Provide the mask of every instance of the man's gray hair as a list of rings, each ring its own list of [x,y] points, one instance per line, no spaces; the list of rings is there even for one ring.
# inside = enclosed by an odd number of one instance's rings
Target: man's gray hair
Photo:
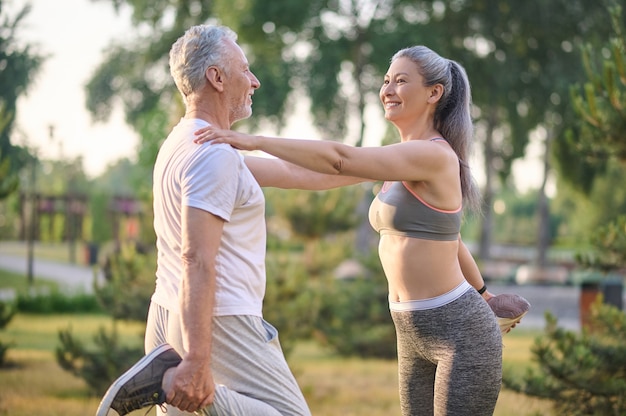
[[[206,83],[205,73],[206,69],[213,65],[224,68],[225,50],[224,39],[237,40],[237,34],[227,26],[207,25],[198,25],[190,28],[172,45],[169,55],[170,72],[178,89],[185,100],[191,94],[202,88]]]

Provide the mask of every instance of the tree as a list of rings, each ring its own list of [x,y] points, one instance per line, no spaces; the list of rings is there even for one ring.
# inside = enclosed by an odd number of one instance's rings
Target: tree
[[[18,176],[12,173],[10,159],[6,157],[3,157],[2,151],[0,149],[0,200],[4,199],[14,192],[17,188],[19,184],[19,180]],[[6,116],[3,105],[0,105],[0,134],[7,128],[10,118]]]
[[[449,41],[443,52],[463,63],[466,68],[473,87],[473,96],[476,107],[477,133],[483,144],[484,167],[486,180],[484,190],[484,216],[480,247],[480,258],[488,258],[493,215],[492,208],[498,185],[505,185],[509,182],[512,163],[523,155],[531,133],[539,127],[545,132],[543,140],[548,144],[551,139],[560,136],[567,123],[568,111],[568,87],[582,76],[582,69],[575,53],[576,47],[584,39],[590,40],[607,33],[603,5],[589,1],[511,2],[499,0],[463,1],[459,6],[449,5],[442,22],[449,27]],[[541,230],[548,229],[545,193],[540,193],[540,207],[544,206]],[[544,253],[549,241],[540,241],[538,253]],[[550,171],[547,163],[544,179]]]
[[[2,0],[0,0],[0,199],[6,197],[17,188],[17,173],[29,162],[29,156],[27,150],[11,143],[11,138],[15,117],[17,100],[21,95],[25,94],[39,70],[44,58],[39,54],[32,52],[32,45],[22,45],[18,42],[17,37],[20,23],[30,11],[30,6],[25,6],[17,12],[17,16],[8,16],[2,6]]]
[[[558,142],[558,165],[564,179],[587,194],[591,189],[594,179],[599,175],[606,173],[609,158],[626,164],[626,70],[624,58],[626,51],[626,37],[621,20],[622,8],[618,4],[610,9],[611,22],[615,32],[609,43],[598,51],[590,42],[582,47],[583,66],[588,80],[582,85],[578,83],[571,86],[570,93],[575,112],[581,119],[581,123],[572,126],[565,137]],[[607,53],[611,58],[606,58]]]
[[[591,324],[579,334],[557,328],[557,321],[549,314],[545,335],[537,340],[533,349],[533,356],[539,365],[525,376],[521,382],[509,376],[504,377],[505,385],[526,394],[551,399],[560,414],[576,415],[615,414],[626,414],[626,367],[624,343],[626,332],[626,316],[622,310],[611,305],[603,304],[600,296],[592,308]],[[626,86],[622,62],[626,49],[626,38],[623,30],[621,6],[614,5],[609,9],[614,31],[609,44],[612,55],[599,54],[602,70],[600,75],[596,66],[590,65],[592,52],[599,50],[586,45],[583,57],[590,81],[583,86],[584,95],[580,94],[581,88],[579,84],[572,88],[572,97],[580,123],[572,130],[580,134],[575,142],[571,141],[573,133],[566,136],[568,157],[575,156],[597,176],[603,167],[598,155],[624,163],[626,159],[626,141],[621,134],[625,133],[626,115],[622,110],[625,103],[624,93]],[[622,216],[597,230],[593,235],[591,241],[596,251],[592,254],[581,258],[581,263],[606,271],[623,268],[626,261],[626,216]],[[561,174],[570,181],[576,182],[578,174],[570,170],[572,164],[561,161]],[[583,189],[590,184],[577,185]]]
[[[622,6],[616,2],[609,9],[609,15],[613,32],[609,42],[600,48],[590,42],[582,46],[582,60],[587,79],[584,83],[573,84],[570,89],[571,99],[578,123],[572,124],[564,136],[555,142],[557,167],[564,182],[578,191],[586,198],[603,197],[603,203],[598,207],[594,222],[590,224],[590,229],[601,228],[612,230],[613,226],[604,227],[626,213],[626,190],[623,186],[623,177],[626,166],[626,73],[624,58],[626,51],[626,36],[623,23]],[[607,238],[612,238],[608,232]],[[614,227],[619,228],[615,222]]]

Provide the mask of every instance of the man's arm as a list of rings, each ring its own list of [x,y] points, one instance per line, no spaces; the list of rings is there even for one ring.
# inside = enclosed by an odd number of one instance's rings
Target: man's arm
[[[183,273],[179,295],[182,334],[184,349],[183,360],[176,370],[172,383],[172,389],[167,392],[167,402],[182,410],[192,412],[209,405],[214,399],[215,387],[211,370],[212,317],[215,302],[216,274],[215,263],[222,236],[224,221],[220,218],[200,209],[184,206],[182,216],[182,255]]]

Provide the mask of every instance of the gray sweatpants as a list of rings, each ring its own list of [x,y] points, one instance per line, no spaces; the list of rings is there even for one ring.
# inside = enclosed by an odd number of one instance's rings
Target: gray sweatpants
[[[208,416],[310,416],[310,411],[298,385],[286,361],[278,340],[278,330],[258,316],[222,316],[213,318],[212,371],[216,385],[215,402],[201,413]],[[166,342],[173,346],[180,354],[183,350],[179,316],[152,302],[148,315],[145,342],[146,353]],[[167,416],[192,415],[167,405]],[[156,414],[165,415],[159,408]]]
[[[469,290],[457,299],[443,306],[431,309],[406,311],[391,311],[397,335],[400,397],[402,414],[406,416],[485,416],[493,414],[501,386],[502,372],[502,339],[495,316],[487,304],[475,290]]]

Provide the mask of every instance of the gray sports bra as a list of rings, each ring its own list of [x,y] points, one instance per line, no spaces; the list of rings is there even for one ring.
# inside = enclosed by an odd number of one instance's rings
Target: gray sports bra
[[[369,221],[373,228],[381,235],[390,234],[437,241],[450,241],[457,240],[460,230],[462,211],[462,207],[452,211],[438,209],[426,203],[416,194],[412,192],[404,182],[385,182],[370,207],[369,214]]]

